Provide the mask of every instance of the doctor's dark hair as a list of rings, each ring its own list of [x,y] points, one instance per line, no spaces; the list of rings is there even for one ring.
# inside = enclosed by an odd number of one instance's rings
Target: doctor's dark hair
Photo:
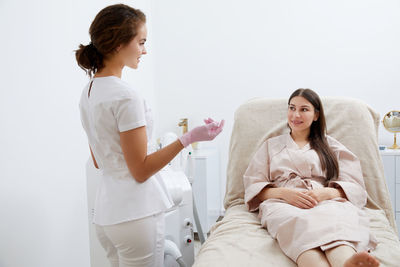
[[[104,8],[97,14],[90,27],[89,31],[91,42],[87,45],[80,44],[78,49],[75,52],[76,59],[78,64],[90,77],[103,68],[104,68],[104,59],[113,54],[119,46],[128,44],[137,34],[139,27],[145,23],[146,23],[146,18],[143,12],[139,10],[123,4],[116,4]]]
[[[310,89],[306,89],[300,88],[293,92],[288,101],[288,106],[292,98],[298,96],[304,97],[307,100],[314,106],[315,112],[319,113],[318,119],[311,124],[310,128],[310,132],[309,139],[311,148],[315,150],[319,157],[321,164],[322,170],[326,170],[326,174],[327,182],[338,177],[339,173],[339,168],[338,161],[333,152],[330,148],[326,136],[326,122],[323,107],[320,98],[317,93]]]

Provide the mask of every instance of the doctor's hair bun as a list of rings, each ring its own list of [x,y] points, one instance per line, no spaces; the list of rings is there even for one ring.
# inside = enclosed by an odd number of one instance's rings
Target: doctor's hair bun
[[[103,68],[103,57],[101,53],[97,51],[97,50],[91,42],[90,44],[85,46],[85,45],[80,44],[79,49],[75,51],[75,54],[78,65],[87,73],[90,77],[99,70]]]
[[[85,46],[81,44],[75,54],[78,65],[90,76],[101,70],[104,66],[103,59],[111,55],[122,45],[128,44],[137,34],[139,27],[145,23],[146,23],[146,17],[144,13],[138,9],[133,8],[127,5],[121,4],[115,4],[104,8],[97,14],[89,29],[90,39],[91,40],[90,44]]]

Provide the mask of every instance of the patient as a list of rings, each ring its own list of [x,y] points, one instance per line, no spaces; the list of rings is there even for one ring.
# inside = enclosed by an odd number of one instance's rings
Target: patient
[[[277,240],[284,253],[300,266],[330,266],[334,267],[367,266],[379,266],[379,261],[366,251],[375,248],[376,243],[369,231],[369,219],[367,215],[362,209],[366,204],[367,196],[363,179],[360,163],[356,156],[336,140],[326,134],[326,126],[323,108],[319,96],[313,91],[309,89],[298,89],[289,97],[287,121],[291,133],[267,139],[255,154],[244,175],[245,197],[245,202],[250,211],[258,211],[262,226],[266,228],[272,237]]]

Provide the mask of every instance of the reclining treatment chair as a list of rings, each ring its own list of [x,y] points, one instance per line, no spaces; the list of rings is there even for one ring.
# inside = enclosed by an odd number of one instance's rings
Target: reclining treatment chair
[[[244,198],[243,175],[253,155],[261,144],[268,138],[288,132],[287,121],[287,99],[276,99],[256,98],[245,103],[239,107],[235,113],[234,124],[230,142],[229,159],[227,174],[227,183],[224,204],[226,211],[224,218],[213,226],[209,237],[200,250],[194,263],[194,267],[227,266],[231,267],[273,266],[281,267],[288,266],[297,266],[281,250],[278,244],[261,225],[256,213],[249,212],[244,205]],[[364,103],[355,99],[332,97],[326,97],[321,99],[323,103],[326,118],[328,134],[342,143],[360,159],[368,196],[366,210],[370,217],[371,230],[378,242],[377,248],[371,253],[380,260],[381,266],[400,267],[400,245],[395,224],[394,216],[384,175],[382,161],[379,153],[377,133],[380,121],[379,115]]]

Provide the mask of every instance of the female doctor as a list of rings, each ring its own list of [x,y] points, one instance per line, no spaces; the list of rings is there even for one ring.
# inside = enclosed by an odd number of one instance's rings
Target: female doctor
[[[205,125],[194,128],[169,145],[151,154],[147,154],[148,139],[151,135],[152,121],[149,107],[136,90],[121,79],[122,69],[126,66],[137,69],[141,56],[146,54],[145,44],[146,40],[146,17],[140,10],[121,4],[105,7],[98,13],[91,25],[89,30],[91,41],[88,45],[80,45],[76,53],[77,64],[92,78],[83,91],[80,102],[80,110],[83,127],[86,132],[94,165],[103,172],[95,203],[94,221],[98,238],[103,247],[112,266],[162,266],[164,254],[164,211],[173,205],[163,189],[162,181],[158,179],[157,172],[173,159],[183,148],[194,142],[212,140],[221,132],[224,124],[223,120],[219,123],[209,119],[205,119]]]

